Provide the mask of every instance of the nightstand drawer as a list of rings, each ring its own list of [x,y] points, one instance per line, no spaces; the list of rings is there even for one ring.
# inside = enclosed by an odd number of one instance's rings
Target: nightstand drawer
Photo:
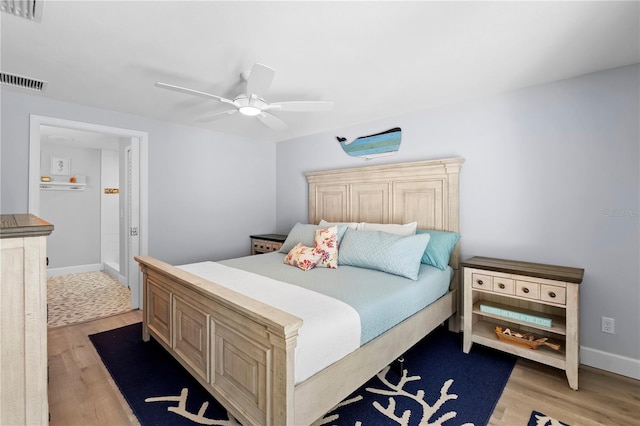
[[[516,283],[516,290],[515,292],[516,296],[533,299],[539,299],[540,295],[540,284],[532,282],[517,280]]]
[[[267,251],[277,251],[282,247],[282,243],[278,242],[270,242],[265,245]]]
[[[286,235],[272,234],[263,234],[261,235],[251,235],[251,254],[257,254],[273,252],[280,250],[287,236]]]
[[[514,280],[505,278],[497,277],[493,277],[493,281],[492,290],[495,293],[506,294],[510,294],[508,295],[514,294]]]
[[[541,284],[540,300],[565,305],[566,303],[566,288],[562,287],[544,284]]]
[[[257,252],[270,252],[279,250],[283,243],[260,240],[254,240],[252,246],[253,249]]]
[[[487,291],[491,291],[492,287],[492,277],[488,275],[486,275],[474,273],[473,276],[472,282],[472,286],[475,288],[482,289]]]
[[[252,248],[256,251],[263,252],[266,250],[266,246],[267,242],[263,240],[254,240],[252,243]]]

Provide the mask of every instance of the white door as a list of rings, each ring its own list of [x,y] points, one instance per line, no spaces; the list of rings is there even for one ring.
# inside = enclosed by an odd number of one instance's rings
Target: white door
[[[126,232],[128,235],[126,247],[126,254],[129,286],[131,290],[131,309],[138,309],[141,305],[141,299],[140,273],[138,263],[134,260],[134,256],[140,254],[140,241],[139,236],[140,232],[139,191],[139,168],[135,166],[139,163],[139,142],[137,138],[132,138],[132,144],[127,148],[126,159],[126,221],[127,225]]]

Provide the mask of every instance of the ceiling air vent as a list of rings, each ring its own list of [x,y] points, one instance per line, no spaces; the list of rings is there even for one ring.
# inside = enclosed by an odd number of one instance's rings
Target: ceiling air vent
[[[1,0],[0,7],[1,11],[4,12],[33,21],[40,22],[42,17],[42,11],[44,0]]]
[[[47,82],[26,77],[2,72],[0,72],[0,83],[6,85],[40,92],[44,92],[46,88]]]

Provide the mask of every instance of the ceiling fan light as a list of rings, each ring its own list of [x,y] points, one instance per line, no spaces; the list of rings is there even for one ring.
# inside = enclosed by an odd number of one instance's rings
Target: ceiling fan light
[[[243,106],[238,109],[241,114],[248,116],[255,116],[259,115],[262,111],[260,108],[253,106]]]

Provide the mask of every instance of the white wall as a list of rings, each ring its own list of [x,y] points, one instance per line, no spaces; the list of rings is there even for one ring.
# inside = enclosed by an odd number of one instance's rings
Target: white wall
[[[120,238],[119,237],[120,228],[119,219],[119,204],[120,198],[119,193],[105,193],[106,188],[116,189],[120,190],[119,167],[119,151],[102,149],[101,152],[101,179],[100,186],[101,208],[101,258],[102,262],[112,262],[119,265]]]
[[[288,232],[296,221],[307,221],[307,190],[303,172],[366,164],[344,154],[334,136],[353,138],[398,126],[403,128],[402,145],[397,155],[368,162],[376,164],[456,156],[467,158],[461,173],[461,256],[483,255],[552,263],[586,268],[581,297],[581,339],[583,363],[640,378],[640,289],[638,260],[640,256],[639,195],[639,113],[640,70],[637,65],[592,74],[485,99],[354,126],[343,131],[314,135],[276,145],[114,112],[50,100],[4,88],[0,89],[2,122],[0,209],[2,213],[26,212],[28,197],[28,143],[29,113],[149,132],[149,254],[175,264],[249,254],[249,233]],[[616,318],[616,335],[600,333],[600,316]]]
[[[40,175],[51,175],[51,156],[70,159],[71,175],[86,175],[87,186],[84,191],[40,191],[40,214],[53,224],[56,232],[47,237],[47,256],[49,260],[48,269],[55,269],[100,264],[101,241],[100,232],[100,150],[94,149],[74,148],[43,142],[41,146],[41,156]],[[52,176],[53,180],[68,181],[70,176]]]
[[[640,378],[640,280],[639,276],[640,240],[640,204],[639,67],[635,65],[592,74],[470,102],[359,125],[336,132],[314,135],[281,143],[277,147],[277,232],[287,233],[296,221],[307,221],[307,190],[303,172],[327,169],[458,156],[466,158],[461,173],[461,253],[464,258],[476,255],[499,257],[585,268],[581,292],[580,334],[583,363]],[[402,127],[402,145],[396,155],[367,162],[345,155],[334,136],[357,137],[396,127]],[[600,331],[601,316],[616,318],[616,335],[604,334]]]
[[[2,86],[0,90],[1,105],[0,208],[1,213],[15,213],[28,212],[29,114],[33,114],[148,132],[149,191],[148,196],[149,226],[149,255],[176,264],[249,255],[250,251],[249,234],[274,232],[275,216],[275,147],[273,143],[231,136],[198,128],[193,128],[121,113],[53,100]]]

